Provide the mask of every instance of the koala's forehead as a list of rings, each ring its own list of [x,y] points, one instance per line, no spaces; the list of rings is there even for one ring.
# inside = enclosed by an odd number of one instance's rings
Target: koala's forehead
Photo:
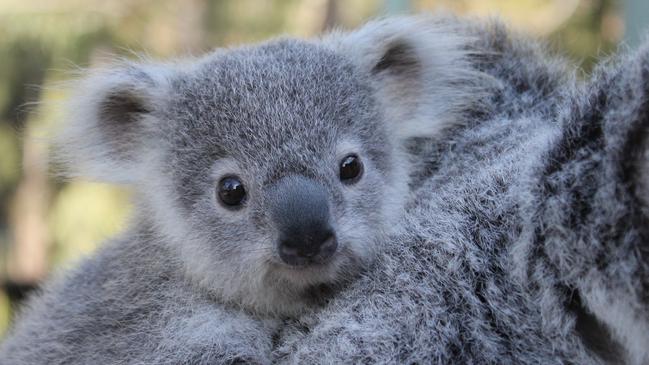
[[[175,80],[173,84],[174,95],[169,111],[175,132],[179,138],[191,139],[193,144],[202,141],[211,145],[215,154],[226,154],[230,152],[253,155],[283,148],[291,149],[316,146],[325,148],[343,133],[357,133],[361,140],[364,133],[374,129],[373,100],[368,84],[348,60],[319,45],[295,40],[282,40],[255,47],[237,49],[210,56],[198,66]],[[181,141],[185,145],[190,141]]]

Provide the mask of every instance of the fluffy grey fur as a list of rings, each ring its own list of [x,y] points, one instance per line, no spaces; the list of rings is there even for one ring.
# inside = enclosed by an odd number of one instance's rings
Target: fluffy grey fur
[[[273,335],[281,319],[316,309],[348,283],[372,261],[400,217],[409,193],[409,161],[405,143],[411,136],[432,136],[461,121],[456,115],[476,98],[480,78],[468,63],[466,41],[447,19],[398,18],[371,23],[353,33],[336,32],[311,41],[282,39],[255,46],[218,51],[204,57],[170,64],[130,63],[94,72],[77,84],[70,105],[70,121],[58,137],[59,159],[68,165],[70,174],[131,185],[135,191],[137,210],[129,231],[103,248],[79,268],[45,287],[43,294],[33,299],[0,350],[4,360],[14,364],[126,363],[208,364],[241,361],[268,363],[271,359]],[[280,256],[285,226],[305,220],[317,203],[337,242],[337,250],[329,261],[293,267]],[[232,210],[218,200],[217,182],[231,174],[240,177],[248,194],[244,204]],[[350,154],[358,155],[363,164],[362,178],[352,185],[340,182],[339,163]]]
[[[467,116],[467,126],[448,133],[440,140],[419,140],[412,149],[420,164],[414,175],[415,192],[408,206],[402,233],[394,235],[375,266],[323,309],[283,326],[274,353],[278,361],[290,363],[413,363],[582,364],[615,363],[646,364],[649,360],[649,224],[645,197],[638,195],[646,189],[647,143],[649,135],[649,47],[602,64],[591,79],[581,83],[563,61],[548,55],[538,44],[514,37],[497,24],[467,25],[464,31],[475,36],[474,61],[478,69],[492,76],[497,82],[482,106]]]
[[[473,24],[449,19],[400,18],[372,23],[351,34],[336,33],[315,41],[286,40],[221,52],[175,65],[129,65],[90,76],[75,99],[75,116],[62,139],[70,146],[63,158],[77,162],[78,174],[132,184],[137,192],[139,212],[131,230],[35,297],[0,350],[0,356],[7,364],[106,363],[204,364],[240,362],[331,363],[647,363],[649,339],[649,224],[645,202],[647,157],[649,48],[604,64],[588,82],[576,81],[572,70],[534,43],[514,37],[496,23]],[[341,248],[326,267],[289,269],[278,263],[273,248],[275,226],[268,213],[267,189],[285,176],[306,176],[325,186]],[[231,172],[242,176],[251,194],[245,208],[232,213],[217,205],[214,194],[215,181]],[[341,155],[357,152],[366,164],[364,176],[354,187],[341,186],[335,171]]]

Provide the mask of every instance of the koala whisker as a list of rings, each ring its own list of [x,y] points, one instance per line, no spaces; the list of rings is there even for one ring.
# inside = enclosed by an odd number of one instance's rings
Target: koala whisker
[[[272,253],[273,251],[273,249],[269,247],[259,247],[257,248],[249,248],[241,249],[237,252],[244,253]]]

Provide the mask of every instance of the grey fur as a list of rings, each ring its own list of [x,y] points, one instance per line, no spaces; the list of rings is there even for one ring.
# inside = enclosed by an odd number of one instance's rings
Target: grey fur
[[[649,124],[649,46],[602,64],[589,82],[577,81],[571,68],[564,61],[549,55],[537,44],[510,34],[500,24],[468,24],[465,31],[479,38],[473,45],[476,67],[498,80],[488,100],[469,119],[469,127],[456,129],[439,140],[419,141],[412,148],[420,165],[414,174],[415,198],[409,202],[402,233],[395,235],[375,266],[322,310],[302,317],[281,328],[280,345],[275,348],[275,360],[288,363],[410,363],[583,364],[616,363],[644,364],[649,361],[649,296],[648,217],[640,194],[647,181],[643,180]]]
[[[0,356],[7,364],[128,363],[197,364],[243,362],[264,363],[560,363],[647,362],[649,285],[647,209],[642,198],[646,160],[649,47],[604,64],[589,82],[576,81],[573,70],[532,42],[512,36],[500,25],[446,19],[399,18],[371,23],[354,33],[335,33],[315,41],[278,40],[264,45],[221,52],[177,65],[130,65],[89,78],[76,100],[78,114],[62,139],[72,147],[62,156],[79,164],[78,174],[133,184],[138,194],[139,213],[130,231],[60,280],[53,281],[30,305],[0,349]],[[270,246],[273,228],[263,190],[287,174],[310,177],[327,188],[338,233],[348,250],[339,252],[337,271],[306,271],[299,277],[280,270],[259,270],[257,255],[273,253],[250,249],[251,243]],[[214,180],[234,170],[250,185],[251,203],[241,212],[220,211],[213,197]],[[363,181],[349,191],[340,186],[334,171],[340,154],[357,151],[367,163]]]
[[[128,184],[134,188],[137,208],[129,231],[70,273],[46,286],[43,294],[33,299],[0,350],[6,362],[18,364],[121,363],[219,363],[241,361],[264,363],[271,361],[271,339],[280,319],[318,308],[328,297],[353,280],[370,263],[400,216],[408,193],[408,160],[404,142],[411,134],[434,135],[461,120],[453,115],[476,98],[476,92],[462,94],[452,83],[479,84],[466,58],[465,40],[452,31],[452,23],[441,19],[402,18],[372,23],[353,33],[338,32],[310,41],[282,39],[255,46],[219,51],[200,58],[171,64],[129,63],[93,72],[78,83],[70,104],[70,120],[57,138],[59,153],[55,156],[69,167],[70,175]],[[327,264],[292,267],[281,262],[276,245],[288,218],[275,214],[304,214],[289,208],[299,199],[300,205],[327,204],[320,218],[334,229],[338,250]],[[249,196],[241,209],[232,210],[219,203],[215,189],[222,176],[239,175]],[[363,177],[353,185],[342,184],[338,175],[339,161],[352,152],[363,161]],[[291,194],[288,180],[318,191],[312,202],[304,201],[305,193],[283,206],[282,195]],[[426,42],[414,36],[413,29],[435,37]],[[293,222],[307,222],[312,218],[296,217]],[[435,85],[421,81],[436,79]]]

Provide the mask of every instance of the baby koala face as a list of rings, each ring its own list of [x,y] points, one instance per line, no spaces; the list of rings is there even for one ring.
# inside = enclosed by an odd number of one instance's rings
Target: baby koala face
[[[171,79],[168,99],[156,120],[163,120],[154,139],[160,143],[151,176],[168,184],[166,197],[149,199],[157,204],[152,211],[173,211],[173,221],[162,225],[178,225],[179,246],[195,277],[207,287],[217,287],[218,297],[240,301],[248,298],[259,301],[245,304],[256,308],[261,301],[262,310],[274,310],[281,298],[292,298],[281,308],[302,307],[315,286],[348,281],[370,261],[399,209],[393,197],[404,200],[407,178],[397,164],[401,162],[386,129],[383,112],[377,103],[370,80],[347,59],[324,47],[302,41],[285,40],[210,56],[187,71]],[[145,190],[158,194],[162,190],[153,186]],[[244,289],[262,296],[239,293]]]
[[[140,205],[138,220],[151,224],[180,260],[189,279],[215,299],[257,312],[290,315],[306,310],[322,290],[350,280],[370,262],[386,239],[386,233],[397,223],[408,192],[408,163],[403,147],[405,138],[434,135],[454,121],[453,111],[467,101],[456,87],[471,76],[462,54],[463,44],[451,29],[427,19],[399,18],[370,24],[353,33],[336,33],[315,41],[279,40],[256,46],[216,52],[199,59],[173,64],[128,64],[94,74],[81,83],[71,105],[72,121],[61,136],[63,156],[81,174],[134,185]]]
[[[197,278],[240,288],[251,286],[268,298],[267,287],[286,298],[321,284],[332,284],[349,279],[369,261],[389,224],[388,219],[395,210],[391,196],[405,194],[407,177],[398,175],[393,147],[369,82],[348,60],[323,47],[299,41],[277,41],[261,46],[210,56],[190,71],[171,80],[170,97],[157,119],[165,121],[154,139],[162,142],[157,171],[151,173],[171,187],[166,199],[172,199],[153,209],[175,211],[173,224],[181,225],[183,255],[198,270]],[[229,289],[219,288],[220,296]],[[155,195],[160,189],[150,188]]]

